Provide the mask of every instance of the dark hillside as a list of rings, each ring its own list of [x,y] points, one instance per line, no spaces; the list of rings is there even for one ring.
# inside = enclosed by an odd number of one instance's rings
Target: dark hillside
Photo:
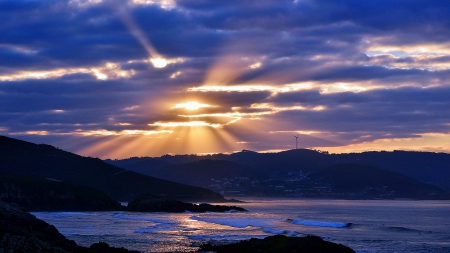
[[[146,175],[151,176],[152,176],[152,171],[155,169],[159,169],[166,166],[173,164],[160,159],[154,158],[142,158],[144,159],[136,158],[129,158],[131,159],[115,160],[111,160],[109,159],[105,160],[106,163],[114,165],[124,169],[129,170]]]
[[[337,196],[344,196],[358,198],[401,198],[424,199],[449,199],[450,195],[446,192],[438,187],[422,183],[416,180],[399,173],[380,169],[375,167],[365,165],[353,164],[340,164],[331,166],[319,172],[313,173],[309,175],[309,180],[315,183],[315,188],[320,190],[322,194],[330,197]]]
[[[387,151],[340,154],[329,154],[326,152],[304,149],[296,149],[275,153],[261,153],[245,150],[231,154],[218,154],[203,156],[188,155],[166,156],[151,158],[135,158],[138,159],[151,159],[155,161],[162,161],[166,163],[179,164],[202,160],[221,160],[232,161],[240,164],[249,166],[264,175],[268,175],[274,179],[288,179],[292,174],[305,173],[313,173],[332,165],[358,163],[373,166],[386,170],[397,172],[418,180],[424,183],[433,184],[450,192],[450,154],[442,153],[402,151],[385,152]],[[146,164],[142,161],[140,169],[143,171],[161,167],[160,165],[153,163]],[[119,160],[111,162],[118,166],[122,166],[118,163],[125,160]],[[133,161],[137,164],[137,159]]]
[[[239,177],[256,178],[266,178],[266,176],[260,173],[251,167],[230,161],[214,160],[207,159],[183,164],[170,165],[165,167],[151,170],[148,171],[149,175],[160,178],[182,183],[189,183],[189,184],[203,187],[207,187],[214,183],[215,180],[232,179]]]
[[[309,172],[317,171],[329,165],[330,163],[329,159],[327,159],[328,155],[313,150],[303,149],[298,149],[294,150],[290,150],[277,153],[257,153],[249,151],[236,153],[229,155],[229,158],[223,160],[229,160],[259,168],[261,172],[275,176],[286,176],[287,173],[300,171]]]
[[[450,163],[450,154],[441,153],[423,152],[399,151],[388,152],[382,151],[380,152],[371,152],[331,155],[332,159],[334,163],[352,163],[365,164],[396,172],[401,173],[425,183],[433,184],[449,191],[450,191]]]
[[[92,187],[109,194],[113,199],[126,201],[138,196],[147,193],[160,194],[171,198],[187,200],[214,200],[219,201],[224,200],[221,195],[210,190],[172,182],[147,176],[108,164],[97,158],[90,158],[84,157],[44,144],[39,145],[3,136],[0,136],[0,171],[42,178],[50,178],[66,182]]]
[[[22,207],[24,207],[29,211],[96,211],[119,210],[122,208],[120,204],[112,199],[107,194],[92,188],[48,179],[37,178],[0,172],[0,200],[10,203],[15,203]]]
[[[205,182],[200,182],[202,186],[234,196],[250,195],[261,196],[283,196],[288,197],[303,196],[306,190],[314,185],[301,184],[309,174],[317,172],[333,165],[344,164],[358,164],[372,166],[388,171],[400,173],[426,184],[434,185],[450,192],[450,154],[426,152],[397,151],[389,152],[384,151],[343,154],[330,154],[326,152],[304,149],[297,149],[274,153],[261,153],[245,150],[231,154],[216,154],[203,156],[187,155],[167,155],[160,157],[132,158],[135,168],[139,167],[140,171],[159,177],[175,180],[179,182],[189,183],[197,180],[187,173],[192,171],[194,164],[204,169],[207,164],[212,165],[212,162],[201,164],[201,160],[230,161],[236,164],[225,166],[208,169],[204,177],[208,181],[207,177],[214,178],[216,183],[212,185]],[[243,178],[238,180],[230,180],[229,176],[226,180],[221,180],[221,170],[231,169],[233,176]],[[178,171],[173,173],[163,172],[163,163],[174,164],[166,167],[168,171]],[[232,170],[238,165],[248,167],[244,170]],[[128,159],[111,161],[112,164],[119,165],[119,163]],[[254,178],[246,174],[249,170],[256,173]],[[133,170],[131,165],[124,167]],[[192,168],[187,170],[180,169],[188,167]]]

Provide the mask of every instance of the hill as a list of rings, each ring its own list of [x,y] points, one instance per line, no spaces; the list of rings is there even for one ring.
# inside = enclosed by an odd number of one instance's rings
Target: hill
[[[329,166],[340,164],[350,164],[354,163],[368,165],[380,168],[386,170],[400,173],[425,183],[435,185],[450,192],[450,154],[427,152],[396,151],[390,152],[383,151],[377,152],[370,152],[343,154],[331,154],[324,152],[314,150],[300,149],[296,149],[275,153],[259,153],[246,150],[231,154],[218,154],[201,156],[189,155],[179,155],[171,156],[135,158],[132,162],[124,166],[118,163],[124,160],[111,161],[111,163],[127,169],[134,170],[136,164],[144,159],[148,161],[160,161],[170,164],[184,164],[190,162],[209,159],[216,160],[230,161],[251,167],[255,171],[271,178],[284,180],[301,175],[317,172]],[[142,172],[157,168],[150,164],[146,167],[144,165],[139,168]],[[260,180],[264,178],[256,178]]]
[[[334,165],[345,164],[357,164],[370,166],[391,172],[399,173],[416,180],[424,184],[433,185],[448,191],[450,190],[450,161],[450,154],[426,152],[412,152],[404,151],[384,152],[371,152],[344,154],[332,154],[315,150],[298,149],[274,153],[259,153],[246,150],[231,154],[217,154],[201,156],[191,155],[165,155],[161,157],[151,157],[133,158],[121,160],[109,160],[113,165],[122,162],[124,168],[131,170],[138,170],[152,176],[174,180],[184,183],[195,182],[199,185],[222,193],[228,196],[282,196],[286,197],[305,196],[307,189],[316,187],[312,181],[308,180],[309,176]],[[430,198],[429,196],[421,195],[425,198]]]
[[[152,172],[153,170],[162,168],[166,166],[172,165],[172,163],[157,159],[149,158],[128,158],[130,159],[116,160],[112,160],[108,159],[104,161],[107,163],[122,168],[143,174],[145,175],[152,176]]]
[[[44,144],[39,145],[3,136],[0,136],[0,172],[4,172],[41,178],[49,178],[65,182],[91,187],[106,193],[116,200],[123,201],[127,201],[140,195],[148,193],[157,194],[170,198],[182,200],[211,201],[224,201],[224,197],[217,193],[207,189],[173,182],[144,175],[108,164],[97,158],[84,157]]]
[[[310,174],[307,180],[315,186],[310,189],[310,195],[333,198],[362,199],[391,199],[400,198],[423,199],[450,199],[449,193],[435,186],[425,184],[399,173],[384,170],[371,166],[355,164],[342,164],[331,166],[318,172]]]
[[[118,210],[122,208],[120,204],[112,199],[109,195],[98,190],[89,187],[76,185],[64,182],[59,182],[54,180],[30,177],[7,173],[0,172],[0,200],[10,203],[15,203],[22,207],[24,207],[29,211],[95,211]]]
[[[265,176],[258,173],[254,168],[231,161],[217,160],[205,159],[207,160],[201,160],[184,164],[173,164],[165,166],[156,167],[152,167],[152,169],[140,170],[143,174],[176,182],[182,183],[186,183],[197,186],[213,188],[217,181],[225,178],[232,179],[239,177],[253,178],[258,177],[264,178]],[[148,160],[141,162],[148,164],[157,162],[154,160]]]

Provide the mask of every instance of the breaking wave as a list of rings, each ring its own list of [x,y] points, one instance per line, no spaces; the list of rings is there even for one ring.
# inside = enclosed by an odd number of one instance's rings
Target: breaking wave
[[[319,221],[311,220],[307,220],[297,219],[299,218],[292,220],[292,224],[307,226],[325,227],[338,228],[350,227],[353,224],[351,223],[335,222]]]
[[[221,225],[233,227],[238,228],[245,228],[249,226],[256,227],[265,227],[272,222],[280,221],[283,219],[269,218],[241,218],[219,217],[210,217],[206,218],[206,217],[191,216],[190,219],[205,222]]]

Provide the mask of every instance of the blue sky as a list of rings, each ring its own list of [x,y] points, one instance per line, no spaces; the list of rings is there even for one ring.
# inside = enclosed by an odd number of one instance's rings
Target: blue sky
[[[0,134],[38,143],[47,143],[82,155],[106,158],[120,158],[134,156],[157,156],[168,153],[179,154],[230,152],[246,149],[261,151],[275,151],[295,148],[295,135],[299,134],[299,147],[341,152],[402,149],[450,153],[450,4],[445,1],[316,1],[310,0],[278,1],[130,0],[11,1],[5,0],[0,3]]]

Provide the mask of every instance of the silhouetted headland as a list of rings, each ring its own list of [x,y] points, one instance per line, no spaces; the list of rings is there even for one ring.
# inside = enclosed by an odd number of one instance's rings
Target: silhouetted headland
[[[222,195],[211,190],[156,178],[123,169],[113,165],[108,164],[97,158],[84,157],[44,144],[39,145],[3,136],[0,136],[0,172],[6,172],[31,177],[51,179],[55,181],[63,182],[90,187],[96,189],[105,193],[117,201],[129,201],[134,198],[143,194],[149,193],[167,196],[168,198],[186,201],[223,202],[227,201]]]

